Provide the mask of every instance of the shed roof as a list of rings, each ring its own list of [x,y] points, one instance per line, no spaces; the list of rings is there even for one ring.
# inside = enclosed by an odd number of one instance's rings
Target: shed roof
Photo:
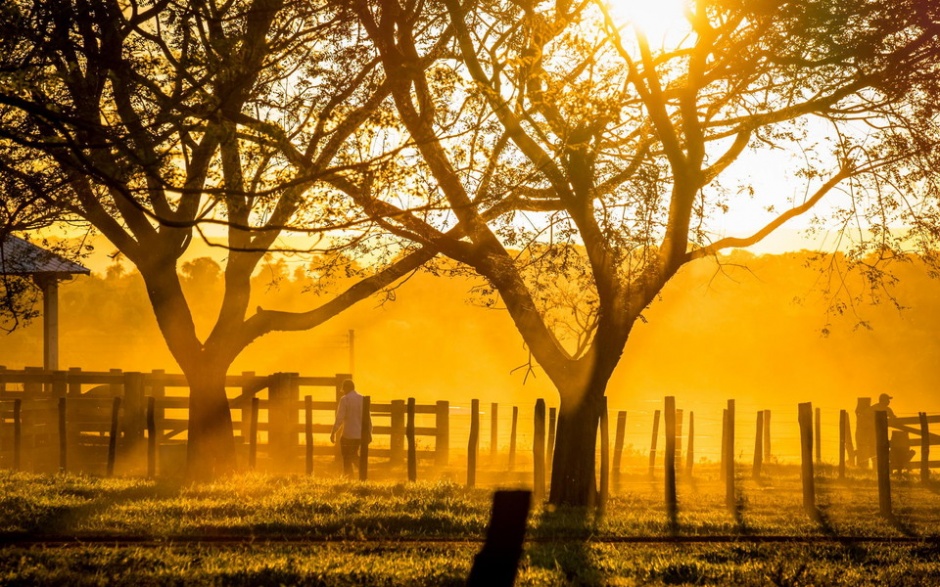
[[[75,274],[89,274],[90,270],[82,265],[71,261],[61,256],[33,244],[25,240],[8,234],[0,243],[0,274],[10,275]]]

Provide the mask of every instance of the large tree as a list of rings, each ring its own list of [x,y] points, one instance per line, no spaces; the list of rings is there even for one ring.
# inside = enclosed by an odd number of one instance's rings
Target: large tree
[[[397,189],[347,188],[356,201],[391,232],[437,250],[484,276],[506,306],[533,357],[558,389],[560,408],[550,499],[555,504],[588,504],[595,490],[595,434],[606,386],[642,313],[683,265],[726,249],[756,244],[793,217],[809,214],[833,191],[849,196],[832,214],[867,243],[873,235],[883,249],[898,244],[888,227],[903,204],[926,196],[928,170],[905,164],[936,149],[937,114],[916,107],[937,94],[940,16],[937,4],[917,1],[826,0],[688,1],[678,29],[655,38],[599,1],[455,0],[370,3],[351,1],[381,63],[397,113],[398,135],[407,135],[412,143],[396,155],[409,172],[397,176]],[[767,220],[744,234],[716,234],[723,214],[754,202],[767,202]],[[770,159],[751,181],[735,177],[735,162],[774,152],[799,154],[802,162],[790,170]],[[789,182],[801,196],[780,202],[776,186]],[[454,38],[428,67],[441,38]]]
[[[233,429],[223,381],[229,365],[248,344],[271,331],[313,328],[362,298],[390,284],[434,255],[431,251],[400,248],[351,216],[323,178],[370,157],[368,129],[389,89],[376,70],[377,61],[356,44],[356,25],[344,9],[328,1],[243,0],[225,1],[50,0],[4,2],[0,63],[0,172],[6,183],[23,187],[18,201],[53,218],[85,222],[106,238],[142,275],[160,330],[190,385],[188,469],[193,476],[211,476],[234,467]],[[335,253],[314,256],[316,276],[326,279],[337,268],[360,279],[333,298],[312,297],[309,311],[299,313],[250,308],[252,275],[267,252],[285,250]],[[199,333],[180,281],[180,258],[199,236],[225,249],[224,290],[217,319],[208,332]],[[368,248],[369,264],[354,266],[338,253]],[[286,150],[295,157],[294,164],[284,162]]]

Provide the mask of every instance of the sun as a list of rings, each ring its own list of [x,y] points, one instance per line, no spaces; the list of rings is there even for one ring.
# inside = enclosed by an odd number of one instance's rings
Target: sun
[[[683,34],[689,30],[689,23],[685,15],[686,8],[690,0],[607,0],[613,19],[625,28],[632,28],[654,42],[664,41],[667,37],[677,34]]]

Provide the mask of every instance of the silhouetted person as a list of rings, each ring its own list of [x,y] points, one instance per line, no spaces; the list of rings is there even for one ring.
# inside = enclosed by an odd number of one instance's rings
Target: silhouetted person
[[[337,432],[339,436],[345,477],[353,477],[353,464],[358,458],[362,440],[363,424],[363,396],[358,393],[352,380],[345,380],[342,385],[342,396],[338,403],[335,422],[330,437],[331,442],[336,443]],[[371,434],[371,430],[367,431]]]
[[[887,413],[888,423],[891,424],[896,417],[893,411],[889,406],[890,401],[894,398],[886,393],[879,394],[879,401],[871,406],[871,412],[879,411],[883,411]]]

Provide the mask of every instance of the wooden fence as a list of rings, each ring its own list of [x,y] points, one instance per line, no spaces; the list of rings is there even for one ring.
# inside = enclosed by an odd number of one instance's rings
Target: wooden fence
[[[131,473],[143,468],[148,447],[156,451],[163,471],[181,467],[184,458],[188,423],[188,385],[184,376],[162,372],[91,372],[78,369],[52,372],[29,368],[17,371],[0,368],[0,467],[46,472],[60,470],[103,472],[116,459],[133,464],[123,468]],[[310,377],[288,372],[262,376],[248,372],[225,379],[237,442],[246,461],[249,447],[260,448],[267,469],[280,472],[300,471],[307,433],[329,434],[341,384],[350,375],[340,374],[330,377]],[[370,404],[377,446],[370,449],[370,455],[396,464],[404,462],[406,435],[406,400]],[[433,418],[434,426],[414,426],[414,436],[433,438],[434,449],[415,450],[415,457],[446,466],[449,447],[449,401],[440,401],[432,405],[414,405],[415,414]],[[318,422],[307,422],[308,410],[321,413]]]

